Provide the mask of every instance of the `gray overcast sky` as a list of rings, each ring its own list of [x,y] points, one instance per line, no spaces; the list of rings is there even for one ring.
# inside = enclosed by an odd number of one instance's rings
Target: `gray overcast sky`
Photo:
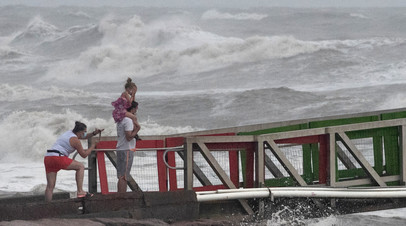
[[[406,7],[406,0],[0,0],[0,5],[13,5],[18,4],[34,6],[54,6],[65,5],[88,6],[101,6],[105,5],[110,6],[143,6],[184,7],[192,7],[196,6],[211,7],[236,7],[241,8],[263,6],[290,7]]]

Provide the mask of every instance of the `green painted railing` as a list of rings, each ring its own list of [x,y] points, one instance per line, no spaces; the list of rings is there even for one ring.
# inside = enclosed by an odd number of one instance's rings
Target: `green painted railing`
[[[347,132],[347,136],[351,139],[359,139],[372,138],[374,160],[373,167],[380,176],[399,175],[401,170],[399,139],[400,132],[397,127],[389,127],[385,128],[362,130]],[[293,131],[307,129],[328,127],[385,120],[406,118],[406,111],[383,113],[375,115],[331,119],[327,120],[317,120],[291,125],[238,133],[238,135],[260,135],[273,133]],[[312,144],[302,144],[303,156],[303,174],[301,175],[308,184],[316,183],[319,175],[319,143]],[[336,178],[337,182],[344,179],[361,178],[368,176],[362,168],[339,170],[337,166]],[[291,186],[295,184],[292,178],[291,177],[279,178],[269,179],[265,181],[265,186]],[[246,159],[243,153],[241,157],[243,171],[246,166]],[[391,182],[386,185],[399,185],[395,182]],[[337,153],[336,155],[336,167],[338,163]]]

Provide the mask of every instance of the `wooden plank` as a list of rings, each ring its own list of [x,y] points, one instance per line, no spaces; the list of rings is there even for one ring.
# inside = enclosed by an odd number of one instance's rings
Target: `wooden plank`
[[[330,127],[326,128],[326,132],[329,133],[335,133],[349,131],[364,130],[369,129],[380,128],[389,127],[393,127],[397,126],[404,125],[406,124],[406,119],[395,119],[391,120],[379,121],[374,122],[362,123],[346,125]]]
[[[334,187],[350,187],[355,186],[368,185],[374,183],[372,182],[374,181],[369,178],[364,178],[362,179],[357,179],[345,181],[336,182],[336,186]],[[384,176],[380,178],[385,182],[393,182],[401,180],[399,175],[395,175],[393,176]]]
[[[338,132],[338,134],[342,140],[344,144],[364,170],[366,170],[367,174],[380,186],[382,187],[386,187],[387,185],[386,184],[380,177],[368,162],[364,157],[362,154],[355,146],[344,132]]]
[[[184,171],[184,188],[187,190],[192,190],[193,188],[193,144],[190,140],[190,138],[188,138],[186,139],[186,143],[184,146],[186,147],[185,152]]]
[[[156,152],[157,158],[157,163],[158,179],[159,191],[162,192],[168,191],[168,179],[167,168],[164,162],[163,156],[164,152],[163,150],[159,150]]]
[[[177,180],[176,169],[167,168],[170,180],[169,181],[169,190],[172,191],[176,191],[178,188],[177,184]],[[168,165],[175,167],[176,167],[175,154],[174,152],[170,151],[171,152],[167,152],[167,161]]]
[[[198,146],[199,145],[201,152],[203,156],[216,174],[222,182],[225,185],[230,188],[236,188],[232,181],[230,180],[228,176],[214,157],[204,143],[200,142],[197,142]]]
[[[98,164],[99,176],[101,192],[103,194],[107,194],[109,193],[107,177],[106,167],[105,165],[104,152],[97,152],[97,158]]]
[[[210,152],[210,151],[206,146],[205,144],[200,141],[196,143],[200,146],[201,152],[203,156],[211,167],[222,182],[225,185],[229,188],[233,189],[237,188],[236,187],[230,179],[214,157]],[[251,209],[246,200],[242,200],[240,199],[239,201],[247,213],[251,215],[254,214],[253,210]]]
[[[337,185],[336,180],[336,144],[335,133],[330,133],[329,136],[329,186],[334,187],[338,186]]]
[[[256,179],[256,187],[263,187],[265,182],[265,175],[264,156],[265,156],[264,143],[262,139],[260,137],[258,140],[257,150],[256,153],[257,154],[256,157],[255,162],[256,160],[256,169],[255,173]]]
[[[319,183],[322,184],[327,184],[327,182],[329,167],[328,169],[329,163],[329,157],[327,135],[320,135],[319,138]]]
[[[289,174],[292,177],[301,185],[299,186],[304,186],[308,185],[306,183],[286,157],[273,140],[265,140],[264,143],[267,148],[269,148],[285,169]]]
[[[398,175],[401,173],[400,166],[400,159],[401,155],[400,154],[398,136],[391,136],[387,135],[389,136],[384,136],[385,159],[386,167],[386,173],[389,175]]]
[[[283,178],[284,176],[283,174],[272,161],[270,157],[269,156],[265,154],[265,165],[270,172],[272,173],[275,178]]]
[[[247,188],[251,188],[254,187],[254,161],[255,145],[252,145],[252,146],[246,149],[246,172],[245,170],[246,178],[246,186]]]
[[[88,191],[91,193],[97,193],[97,163],[96,152],[91,152],[91,153],[88,157]]]
[[[311,150],[312,160],[312,167],[313,179],[315,180],[316,178],[319,179],[319,150],[318,143],[316,144],[309,144]]]
[[[382,175],[384,170],[383,155],[383,145],[382,136],[373,136],[373,141],[374,159],[374,167],[376,171],[379,175]]]
[[[236,187],[239,187],[239,152],[237,151],[228,151],[229,157],[229,162],[230,178]]]
[[[341,147],[337,145],[336,148],[336,150],[337,156],[347,169],[355,169],[356,167],[351,161],[350,159],[341,148]]]
[[[406,183],[406,126],[404,125],[402,125],[401,130],[400,142],[401,148],[401,170],[400,179],[401,185],[405,185]]]
[[[193,160],[193,172],[196,177],[203,186],[211,186],[213,185],[203,172],[197,165]],[[185,160],[184,154],[182,152],[178,152],[179,156],[183,159],[181,160]]]
[[[224,143],[231,142],[229,143],[248,142],[256,142],[255,136],[249,135],[245,135],[247,136],[204,136],[194,137],[190,137],[187,139],[194,143],[200,142],[205,143]]]
[[[308,184],[312,183],[314,179],[314,175],[312,169],[312,155],[311,144],[303,144],[302,146],[303,154],[303,158],[302,156],[303,162],[303,177],[307,184]],[[318,143],[317,141],[316,143]],[[266,162],[266,159],[265,160]]]
[[[320,135],[325,134],[326,131],[324,130],[327,128],[318,128],[314,129],[305,129],[297,131],[282,132],[273,134],[267,134],[258,136],[258,137],[262,137],[262,139],[267,140],[271,140],[269,139],[275,140],[293,138],[298,138],[310,136]]]

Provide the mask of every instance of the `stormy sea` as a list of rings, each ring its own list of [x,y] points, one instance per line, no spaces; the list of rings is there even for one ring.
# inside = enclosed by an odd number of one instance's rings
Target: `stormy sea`
[[[116,136],[111,103],[123,92],[126,79],[130,76],[139,88],[135,98],[139,103],[138,118],[142,127],[140,135],[160,135],[318,117],[392,109],[406,107],[406,95],[404,87],[406,78],[406,8],[254,8],[244,9],[222,8],[96,7],[32,7],[15,5],[0,7],[0,198],[14,195],[43,194],[46,182],[43,158],[45,152],[62,132],[72,129],[76,120],[84,122],[90,131],[95,128],[104,128],[103,136]],[[406,209],[391,210],[307,220],[273,217],[267,221],[267,225],[289,224],[290,220],[308,225],[406,225]],[[58,172],[57,191],[76,191],[74,172]],[[85,165],[88,160],[81,159]]]

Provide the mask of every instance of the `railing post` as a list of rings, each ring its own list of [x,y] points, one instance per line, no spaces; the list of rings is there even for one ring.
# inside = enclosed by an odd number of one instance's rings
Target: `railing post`
[[[97,193],[97,169],[96,152],[93,151],[88,157],[88,191],[91,193]],[[91,139],[92,138],[88,139],[88,146],[92,145],[91,144]]]
[[[186,138],[185,140],[186,142],[184,146],[185,147],[184,152],[185,152],[184,155],[185,156],[184,161],[184,189],[187,190],[192,190],[193,188],[193,143],[191,140],[191,138]]]
[[[259,137],[257,141],[256,160],[256,170],[255,174],[256,178],[256,182],[255,187],[264,187],[265,181],[265,173],[264,154],[265,156],[264,149],[264,143],[263,139]]]
[[[328,147],[329,159],[328,163],[329,171],[329,186],[334,187],[336,186],[336,150],[335,152],[336,144],[335,133],[333,132],[334,133],[329,133],[329,143]]]
[[[326,184],[327,182],[328,172],[329,170],[328,169],[329,163],[328,165],[329,160],[328,155],[329,157],[328,150],[328,141],[327,136],[323,135],[319,136],[319,183],[322,184]],[[334,153],[334,158],[335,156],[335,151]]]

